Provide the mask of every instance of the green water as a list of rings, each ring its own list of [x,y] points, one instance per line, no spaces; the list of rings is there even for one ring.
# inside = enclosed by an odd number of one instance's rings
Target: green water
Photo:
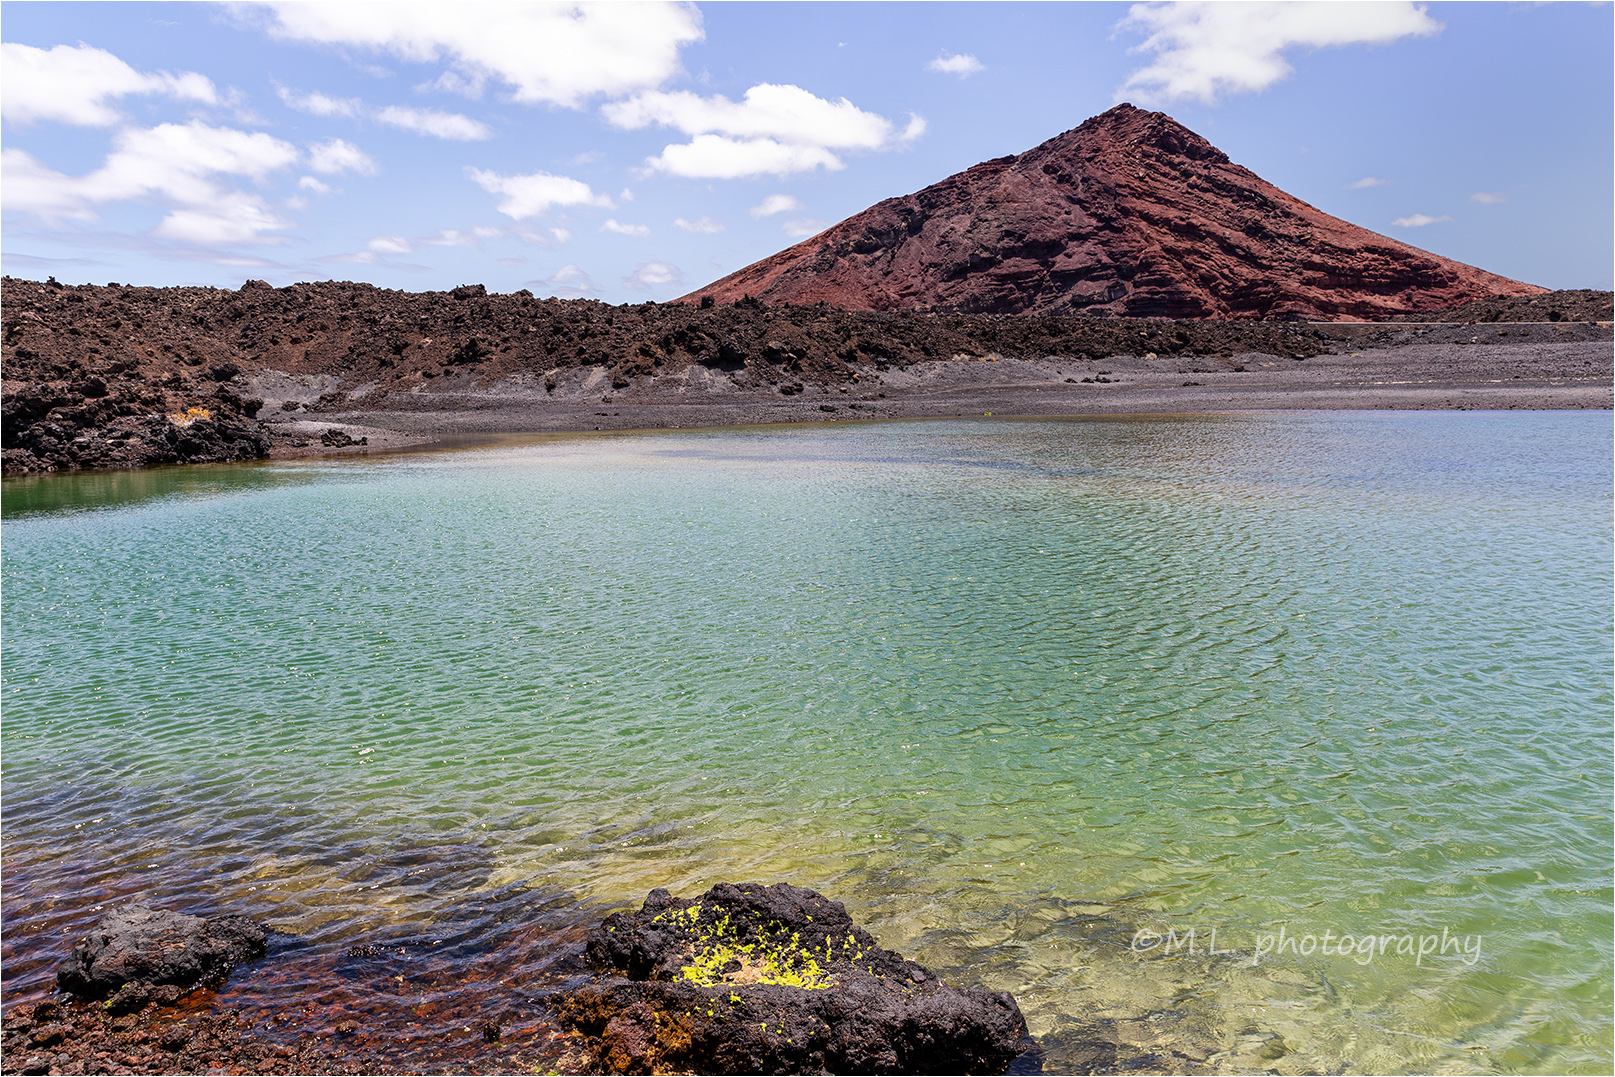
[[[342,935],[360,914],[427,923],[452,889],[545,883],[609,905],[637,901],[654,885],[689,894],[724,879],[790,880],[840,897],[883,941],[961,980],[1014,991],[1057,1068],[1065,1036],[1101,1017],[1122,1048],[1232,1072],[1608,1072],[1611,1066],[1611,420],[1608,413],[1295,413],[1141,419],[944,421],[547,438],[480,451],[6,482],[4,537],[4,753],[6,872],[71,879],[71,865],[198,864],[219,900],[244,900],[285,931]],[[477,869],[433,884],[431,867],[378,880],[361,866],[403,845],[474,857]],[[1134,949],[1133,940],[1193,928],[1200,952]],[[1323,953],[1324,933],[1381,939],[1382,952]],[[1466,942],[1421,957],[1404,947],[1443,933]],[[1257,955],[1281,929],[1314,945]]]

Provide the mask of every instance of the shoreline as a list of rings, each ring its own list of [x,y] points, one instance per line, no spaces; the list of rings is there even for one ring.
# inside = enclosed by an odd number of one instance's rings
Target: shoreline
[[[979,414],[1014,415],[1144,414],[1277,409],[1612,408],[1610,293],[1575,291],[1483,303],[1387,322],[1221,321],[842,310],[822,304],[772,306],[753,299],[707,308],[676,303],[627,305],[490,294],[478,284],[443,293],[402,293],[345,281],[275,288],[253,280],[237,290],[45,284],[6,278],[4,464],[6,474],[229,462],[418,447],[461,434],[682,428]]]
[[[410,406],[315,413],[275,411],[294,395],[273,402],[262,417],[276,437],[272,458],[286,459],[418,450],[504,435],[720,428],[759,425],[956,417],[1043,418],[1287,410],[1610,410],[1615,407],[1610,343],[1586,339],[1513,344],[1423,343],[1349,351],[1349,340],[1333,351],[1302,359],[1244,352],[1226,358],[1117,356],[1093,361],[992,359],[932,361],[861,374],[851,385],[814,385],[786,398],[774,386],[698,385],[679,379],[647,379],[617,390],[599,373],[577,370],[550,390],[510,378],[488,385],[453,385],[418,395]],[[317,439],[331,429],[368,444],[327,447]]]

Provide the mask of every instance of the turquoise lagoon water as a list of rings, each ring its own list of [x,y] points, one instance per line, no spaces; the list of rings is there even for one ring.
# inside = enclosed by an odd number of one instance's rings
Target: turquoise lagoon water
[[[1611,419],[1608,413],[1352,413],[1060,420],[960,420],[516,439],[474,451],[7,482],[4,536],[4,790],[8,991],[34,988],[85,910],[84,888],[249,911],[284,931],[336,947],[384,926],[426,931],[478,896],[542,893],[589,919],[662,886],[689,895],[721,880],[793,881],[837,896],[882,939],[959,981],[1015,991],[1052,1069],[1091,1065],[1096,1038],[1143,1067],[1303,1072],[1608,1072],[1611,1066]]]

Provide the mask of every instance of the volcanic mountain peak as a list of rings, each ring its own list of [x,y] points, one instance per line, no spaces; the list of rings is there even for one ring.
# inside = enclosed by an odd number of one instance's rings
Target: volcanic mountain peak
[[[880,310],[931,308],[980,313],[1218,318],[1373,319],[1439,309],[1495,295],[1530,295],[1544,290],[1451,261],[1336,219],[1267,183],[1171,117],[1122,104],[1020,155],[989,160],[908,196],[886,200],[795,246],[717,281],[681,300],[733,301],[748,296],[775,303],[826,303],[847,309]]]

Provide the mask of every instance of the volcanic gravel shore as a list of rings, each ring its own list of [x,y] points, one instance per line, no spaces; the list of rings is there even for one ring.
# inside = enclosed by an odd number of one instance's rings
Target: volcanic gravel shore
[[[7,474],[90,467],[130,467],[409,448],[463,436],[970,415],[1065,415],[1285,409],[1611,408],[1610,292],[1565,292],[1487,302],[1461,320],[1414,323],[1312,323],[851,312],[820,305],[770,307],[752,300],[709,306],[652,303],[630,306],[489,294],[478,284],[442,293],[406,293],[343,282],[238,289],[65,285],[5,279],[3,463]]]

